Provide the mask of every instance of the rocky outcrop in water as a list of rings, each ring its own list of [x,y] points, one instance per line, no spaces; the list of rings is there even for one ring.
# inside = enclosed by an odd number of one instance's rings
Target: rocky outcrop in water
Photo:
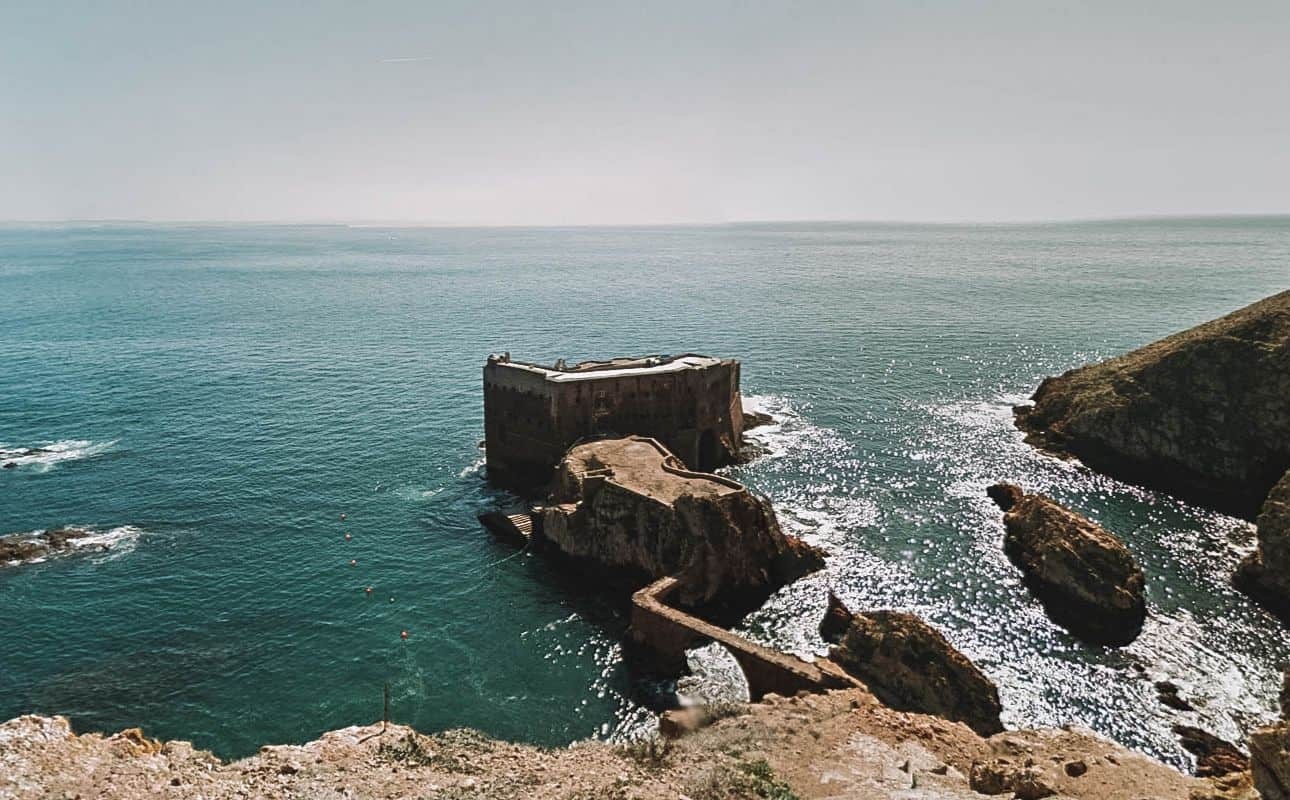
[[[760,600],[779,587],[823,566],[822,552],[781,531],[771,505],[734,481],[713,475],[688,471],[657,441],[641,437],[586,442],[571,449],[559,466],[550,502],[539,510],[535,540],[585,566],[587,574],[606,578],[610,572],[639,585],[671,574],[681,581],[675,598],[684,606],[698,606],[727,601],[744,606],[747,599]]]
[[[964,723],[980,735],[988,736],[1003,730],[1000,720],[1001,707],[996,687],[970,660],[956,649],[936,630],[913,614],[886,610],[852,613],[839,603],[832,603],[820,630],[836,645],[830,649],[829,658],[866,684],[885,703],[895,709],[929,714]],[[846,627],[840,625],[845,614]]]
[[[1233,577],[1234,584],[1277,615],[1285,622],[1290,623],[1290,471],[1287,472],[1267,496],[1257,521],[1258,548],[1242,562]]]
[[[74,540],[86,537],[90,531],[73,528],[48,529],[34,534],[17,534],[0,538],[0,566],[14,561],[20,563],[43,558],[55,553],[65,552],[72,549]]]
[[[1201,777],[1218,777],[1247,770],[1249,766],[1249,759],[1232,744],[1199,728],[1185,725],[1174,725],[1172,729],[1179,738],[1184,748],[1196,758],[1196,776]]]
[[[1141,631],[1146,614],[1143,572],[1123,542],[1097,524],[1042,495],[1028,494],[1012,484],[995,484],[986,491],[1004,512],[1005,533],[1004,548],[1010,560],[1022,571],[1024,583],[1043,605],[1050,618],[1077,636],[1091,643],[1116,646],[1131,643]]]
[[[1290,290],[1265,299],[1219,319],[1184,331],[1122,356],[1080,368],[1043,381],[1032,398],[1033,404],[1016,409],[1016,422],[1033,445],[1061,454],[1074,456],[1093,469],[1118,478],[1167,491],[1183,499],[1252,519],[1274,483],[1290,468],[1290,342]]]

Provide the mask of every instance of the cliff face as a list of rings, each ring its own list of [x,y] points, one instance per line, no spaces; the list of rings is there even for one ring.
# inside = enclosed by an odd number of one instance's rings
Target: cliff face
[[[770,504],[731,480],[680,469],[654,440],[635,437],[587,443],[574,447],[560,464],[551,503],[539,512],[541,541],[580,562],[617,571],[640,583],[671,575],[681,580],[677,598],[685,606],[705,605],[726,597],[765,594],[823,565],[822,553],[781,531]]]
[[[1186,500],[1252,519],[1273,485],[1290,466],[1290,298],[1286,290],[1219,319],[1184,331],[1125,355],[1044,380],[1033,396],[1033,405],[1016,409],[1016,421],[1032,444],[1057,453],[1077,457],[1089,467],[1121,479],[1164,490]]]
[[[1290,471],[1287,472],[1267,496],[1257,521],[1258,549],[1241,563],[1234,577],[1235,584],[1290,624]]]
[[[1134,641],[1145,621],[1144,574],[1128,549],[1119,539],[1100,526],[1039,494],[1026,494],[1017,486],[998,483],[987,491],[1005,513],[1005,553],[1022,572],[1024,582],[1044,606],[1050,618],[1080,637],[1097,644],[1122,645]]]

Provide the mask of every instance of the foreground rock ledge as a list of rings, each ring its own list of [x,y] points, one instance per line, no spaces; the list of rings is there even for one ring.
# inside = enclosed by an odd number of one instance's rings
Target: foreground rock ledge
[[[711,724],[674,742],[617,746],[591,741],[551,750],[497,741],[466,730],[426,736],[402,725],[353,727],[334,731],[304,745],[266,747],[250,758],[226,763],[184,742],[157,742],[134,730],[113,736],[73,734],[65,719],[28,716],[0,724],[0,797],[27,800],[70,797],[139,800],[146,798],[403,798],[497,800],[624,798],[675,800],[679,797],[922,798],[1040,797],[1053,794],[1090,800],[1213,797],[1215,783],[1190,777],[1082,729],[1014,731],[983,738],[960,723],[888,709],[862,689],[788,699],[772,695],[763,703],[726,708]]]
[[[1093,469],[1121,479],[1164,490],[1183,499],[1253,520],[1264,498],[1290,465],[1290,290],[1118,357],[1043,380],[1029,405],[1016,409],[1016,422],[1032,444],[1057,453],[1074,456]]]
[[[554,549],[586,567],[588,574],[603,577],[608,570],[639,586],[669,575],[680,580],[676,598],[682,605],[695,607],[729,600],[739,605],[755,604],[781,586],[823,566],[822,552],[781,531],[771,505],[738,483],[716,475],[689,471],[657,441],[643,437],[599,440],[574,446],[560,463],[550,502],[538,512],[541,547]]]
[[[1144,573],[1126,546],[1119,539],[1095,523],[1040,494],[1028,494],[1015,485],[1002,483],[989,487],[988,494],[1005,513],[1005,553],[1022,572],[1024,582],[1044,606],[1049,617],[1079,637],[1091,643],[1116,646],[1131,643],[1141,631],[1145,618]]]

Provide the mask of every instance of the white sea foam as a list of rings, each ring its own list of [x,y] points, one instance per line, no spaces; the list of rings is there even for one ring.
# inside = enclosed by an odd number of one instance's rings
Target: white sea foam
[[[52,442],[45,442],[27,446],[11,445],[0,443],[0,465],[9,468],[33,468],[39,471],[46,471],[61,462],[79,460],[94,457],[109,451],[117,444],[118,440],[96,442],[89,440],[63,440]]]

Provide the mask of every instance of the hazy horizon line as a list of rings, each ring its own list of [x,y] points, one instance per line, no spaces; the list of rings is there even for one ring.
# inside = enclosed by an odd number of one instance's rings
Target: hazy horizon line
[[[577,228],[653,228],[708,227],[801,224],[843,225],[847,224],[880,225],[971,226],[1047,225],[1132,222],[1154,222],[1200,220],[1273,219],[1290,218],[1290,211],[1269,212],[1228,212],[1161,214],[1138,214],[1074,217],[993,219],[809,218],[781,218],[691,221],[500,223],[406,219],[325,219],[293,218],[193,219],[106,218],[22,219],[0,219],[0,226],[75,226],[79,225],[124,226],[198,226],[329,227],[503,229]]]

